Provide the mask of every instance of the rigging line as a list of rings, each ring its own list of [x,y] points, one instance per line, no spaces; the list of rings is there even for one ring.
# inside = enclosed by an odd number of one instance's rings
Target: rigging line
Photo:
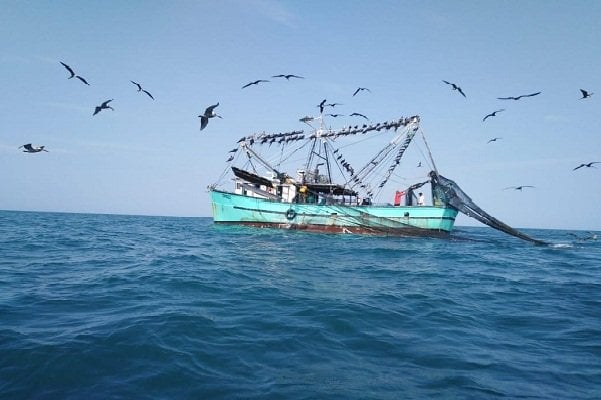
[[[424,142],[428,151],[429,157],[432,164],[432,167],[436,174],[438,174],[438,170],[437,169],[433,158],[431,152],[430,148],[427,142],[424,134],[422,129],[419,129],[419,131]]]

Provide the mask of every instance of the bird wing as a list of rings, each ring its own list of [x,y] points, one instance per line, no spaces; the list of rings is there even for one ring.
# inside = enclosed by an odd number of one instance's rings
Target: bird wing
[[[31,143],[27,143],[29,144],[26,144],[22,146],[19,147],[22,147],[29,151],[33,151],[34,150]]]
[[[483,120],[483,123],[486,119],[492,116],[494,116],[494,113],[492,113],[487,115],[483,118],[482,122]]]
[[[354,97],[361,89],[362,88],[360,88],[356,89],[356,90],[353,94]]]
[[[201,125],[200,130],[202,130],[208,125],[209,119],[203,115],[200,116],[201,120]]]
[[[141,85],[138,83],[130,80],[130,82],[138,87],[138,91],[141,91],[142,89]]]
[[[466,96],[460,87],[457,86],[457,90],[461,93],[462,96],[463,94],[463,97],[467,97]]]
[[[580,164],[580,165],[574,168],[573,167],[573,171],[583,167],[586,165],[584,164]]]
[[[143,92],[147,94],[150,98],[154,100],[154,97],[147,91],[143,89],[142,90]]]
[[[219,106],[219,101],[218,103],[210,106],[206,108],[205,113],[204,111],[204,116],[208,117],[208,116],[212,114],[214,109],[218,106]]]
[[[96,105],[95,110],[93,114],[93,116],[100,112],[103,109],[99,106],[97,106]]]
[[[111,100],[108,100],[102,103],[100,107],[103,108],[109,108],[108,103],[112,101],[113,101],[113,99],[109,99]]]
[[[530,97],[538,95],[543,92],[538,92],[534,93],[525,95],[518,96],[521,97]]]
[[[516,100],[519,98],[513,97],[501,97],[503,98],[498,98],[496,99],[505,100]]]
[[[442,80],[443,82],[449,85],[451,85],[453,84],[445,80]]]
[[[88,85],[90,84],[82,77],[78,75],[74,76],[85,84]]]
[[[75,76],[75,74],[74,72],[69,65],[66,64],[61,61],[60,60],[60,64],[62,64],[68,71],[71,75],[69,78],[71,78]]]
[[[254,84],[255,84],[255,82],[251,82],[247,84],[246,83],[243,87],[242,85],[242,89],[243,89]]]
[[[275,75],[271,77],[273,78],[282,77],[286,78],[287,76],[283,74],[278,74],[280,75]]]

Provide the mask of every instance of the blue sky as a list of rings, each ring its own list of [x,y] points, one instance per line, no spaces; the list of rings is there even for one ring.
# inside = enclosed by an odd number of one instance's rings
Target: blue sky
[[[216,181],[226,166],[227,153],[240,137],[259,131],[278,132],[304,128],[297,119],[315,113],[315,105],[324,98],[342,103],[339,113],[363,112],[376,122],[417,114],[441,174],[456,181],[482,209],[514,227],[601,230],[601,167],[571,170],[582,162],[601,161],[601,78],[599,74],[601,1],[308,1],[228,0],[224,1],[114,1],[92,2],[68,1],[38,2],[3,1],[0,16],[0,72],[3,94],[0,98],[0,209],[187,216],[211,216],[207,186]],[[197,116],[209,105],[218,102],[222,119],[213,119],[201,133]],[[28,143],[47,146],[49,153],[25,154],[16,147]],[[90,82],[89,87],[71,78],[58,61],[66,62]],[[408,176],[426,172],[413,168],[421,153],[417,151],[407,159]],[[282,72],[305,76],[305,80],[277,81],[269,78]],[[538,92],[542,95],[518,101],[501,101],[496,98]],[[92,118],[93,108],[109,98],[115,110],[105,110]],[[140,83],[156,98],[155,102],[136,90],[130,79]],[[241,90],[241,86],[256,79],[271,79],[270,83]],[[460,84],[467,98],[450,89],[442,80]],[[599,94],[580,101],[580,87]],[[482,123],[483,116],[502,107],[507,110]],[[534,188],[520,192],[503,187],[533,184]],[[358,86],[371,88],[371,92],[351,97]],[[479,224],[461,216],[458,225]],[[487,144],[491,137],[504,138]]]

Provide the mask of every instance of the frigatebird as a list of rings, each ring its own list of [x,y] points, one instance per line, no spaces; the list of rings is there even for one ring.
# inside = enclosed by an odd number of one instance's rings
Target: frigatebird
[[[30,153],[35,153],[43,151],[48,152],[48,150],[45,150],[45,146],[33,147],[31,143],[28,143],[18,147],[20,148],[24,148],[23,152]]]
[[[362,114],[354,112],[355,113],[350,114],[350,116],[359,116],[367,120],[369,120],[369,118]]]
[[[84,83],[84,84],[89,85],[89,83],[82,77],[78,75],[76,75],[72,68],[64,62],[60,61],[60,65],[61,64],[67,69],[70,74],[71,75],[67,78],[70,79],[74,77],[78,79]]]
[[[243,89],[252,85],[258,85],[260,83],[265,82],[269,82],[268,80],[264,80],[261,79],[254,81],[247,84],[243,86],[242,85],[242,90]]]
[[[498,98],[496,99],[505,100],[518,100],[524,97],[530,97],[538,95],[543,92],[539,92],[541,91],[534,93],[525,95],[521,95],[516,97],[511,97],[513,96],[507,97]]]
[[[345,116],[342,114],[326,114],[326,116],[330,116],[335,118],[341,116]]]
[[[574,170],[576,170],[583,167],[592,167],[597,168],[593,166],[593,164],[600,163],[601,163],[601,162],[590,162],[588,163],[583,163],[573,169]]]
[[[449,82],[445,80],[443,80],[443,82],[449,85],[451,85],[453,90],[457,90],[463,97],[467,97],[466,96],[460,87],[454,83]]]
[[[147,90],[143,89],[141,85],[138,83],[130,80],[130,82],[137,86],[138,88],[138,92],[141,92],[139,91],[146,93],[150,98],[154,100],[154,98]]]
[[[367,88],[363,87],[359,87],[359,89],[358,87],[354,93],[353,92],[353,97],[358,93],[361,91],[365,90],[369,92],[371,92],[371,90]]]
[[[104,102],[99,106],[96,106],[94,111],[93,116],[97,114],[104,109],[109,109],[114,110],[110,105],[109,107],[108,103],[114,100],[112,99],[111,99]]]
[[[274,78],[282,77],[287,79],[288,81],[291,77],[292,78],[304,79],[304,77],[292,74],[281,74],[272,76]]]
[[[505,109],[501,109],[497,110],[485,116],[482,121],[484,122],[487,118],[491,117],[496,116],[497,113],[500,112],[505,111]]]
[[[322,114],[326,103],[327,99],[325,99],[320,102],[320,103],[317,107],[321,108],[320,109],[320,113]]]
[[[493,137],[495,138],[490,138],[492,139],[488,140],[487,144],[491,142],[497,141],[498,140],[503,138],[500,137]]]
[[[205,109],[204,114],[197,116],[202,119],[201,120],[201,125],[200,130],[202,130],[206,127],[208,123],[210,118],[217,117],[222,118],[221,116],[216,114],[214,110],[218,105],[219,107],[219,101],[218,103],[210,106]]]
[[[534,186],[528,185],[523,185],[521,186],[512,186],[504,188],[504,190],[511,189],[520,190],[521,192],[523,188],[534,188]]]
[[[582,99],[584,99],[592,96],[594,93],[586,91],[587,90],[581,89],[580,90],[582,94],[581,100]]]

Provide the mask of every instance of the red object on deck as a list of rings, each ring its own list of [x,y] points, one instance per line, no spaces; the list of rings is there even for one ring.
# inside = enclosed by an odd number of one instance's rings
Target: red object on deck
[[[396,191],[395,194],[394,202],[394,206],[400,206],[401,204],[402,199],[405,194],[405,191]]]

